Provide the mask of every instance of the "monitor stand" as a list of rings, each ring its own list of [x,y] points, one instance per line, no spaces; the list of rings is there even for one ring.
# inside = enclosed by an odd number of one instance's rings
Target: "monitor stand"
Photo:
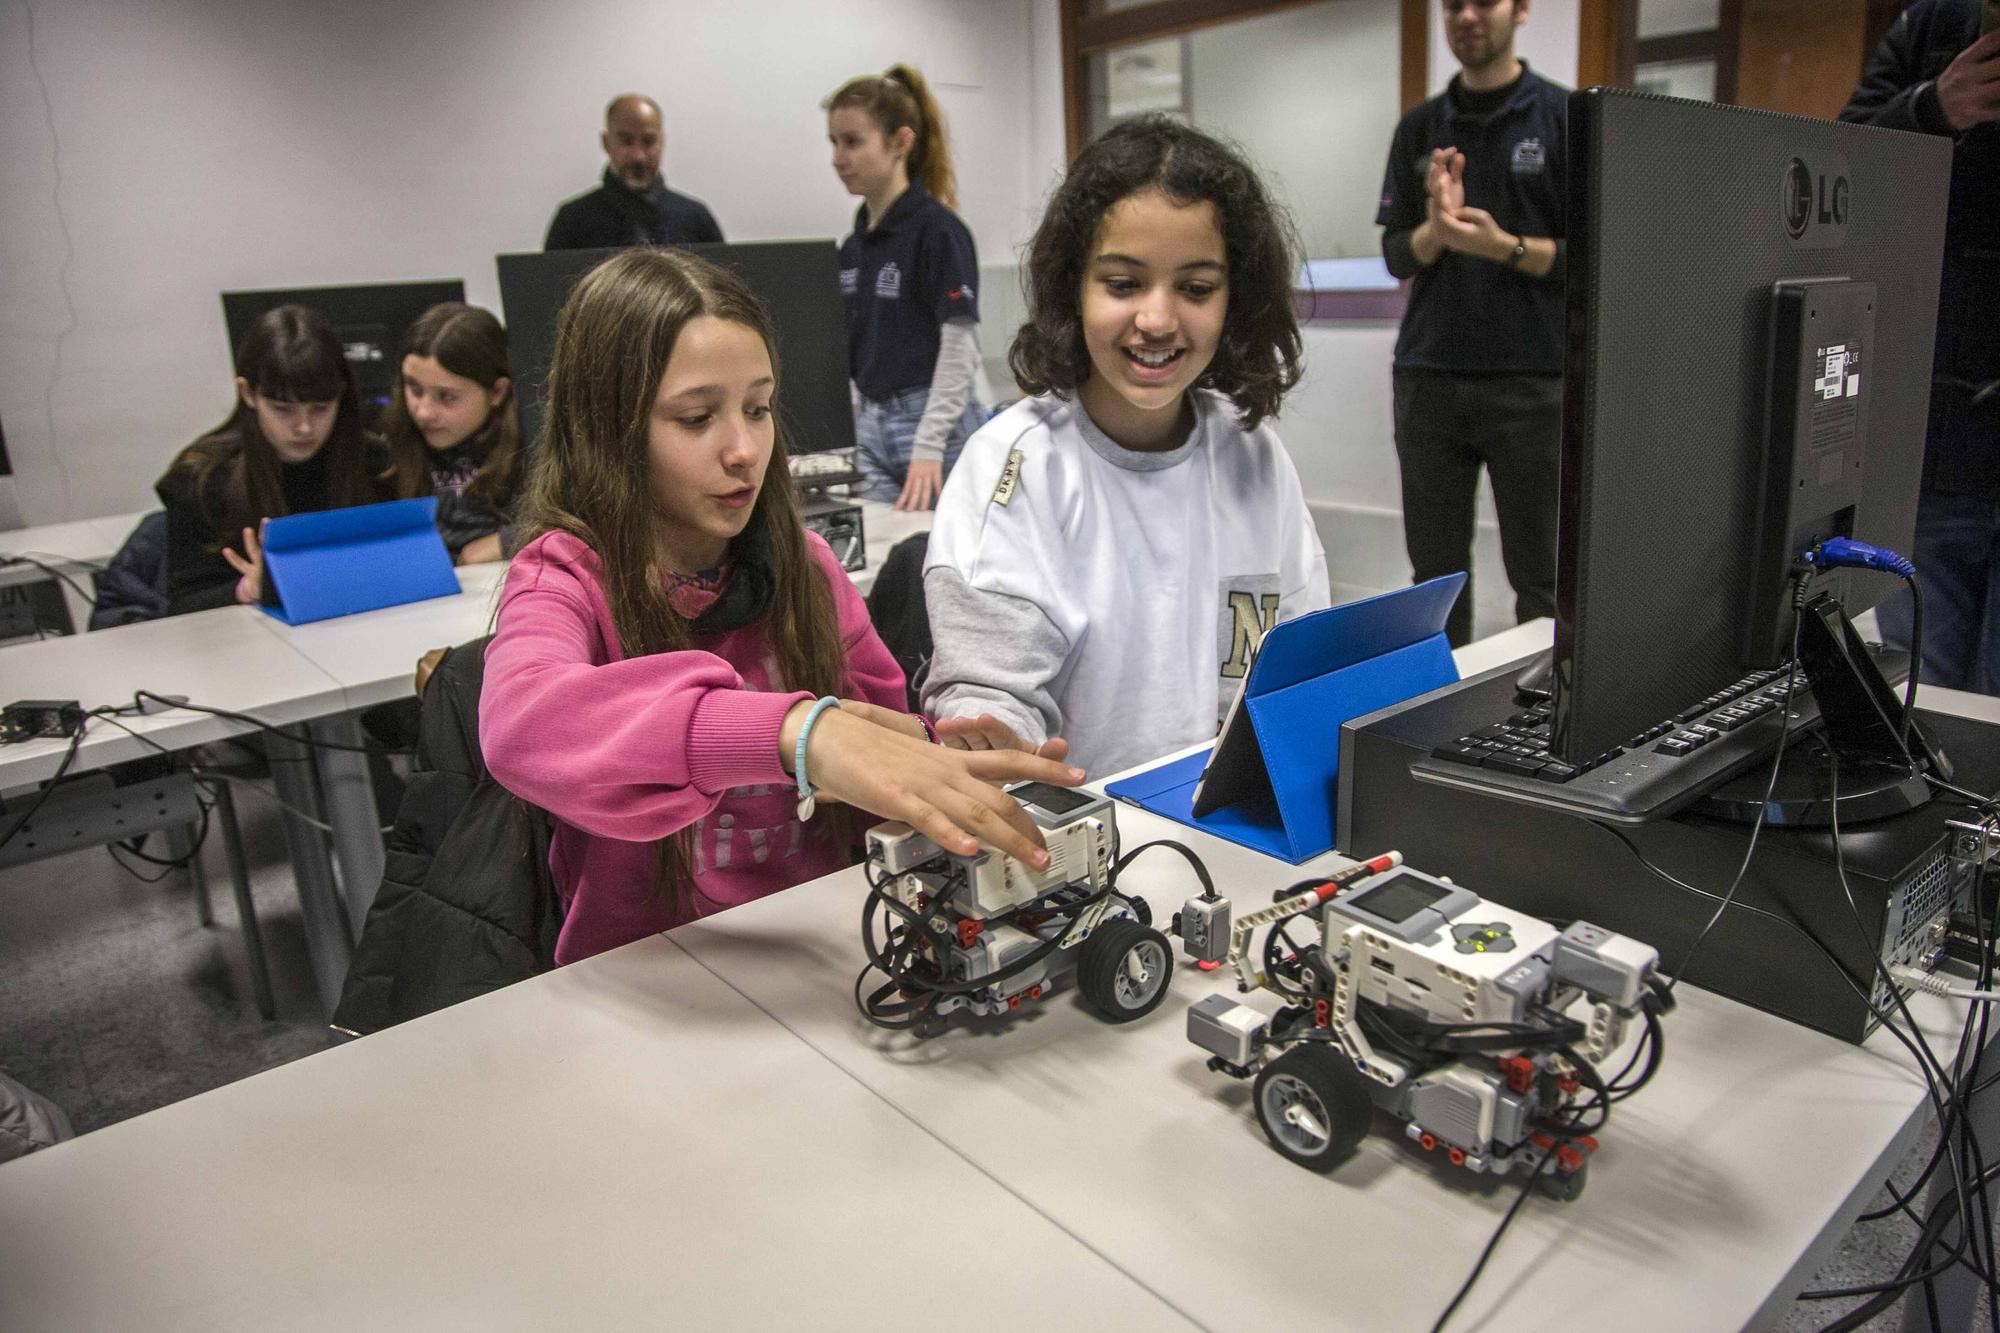
[[[1800,610],[1799,661],[1820,710],[1820,721],[1788,749],[1768,801],[1769,767],[1762,763],[1701,797],[1693,811],[1743,823],[1765,822],[1790,827],[1827,827],[1834,822],[1836,792],[1840,823],[1857,824],[1892,817],[1918,808],[1930,800],[1929,774],[1950,780],[1951,764],[1913,718],[1905,731],[1903,703],[1836,597],[1822,593]]]

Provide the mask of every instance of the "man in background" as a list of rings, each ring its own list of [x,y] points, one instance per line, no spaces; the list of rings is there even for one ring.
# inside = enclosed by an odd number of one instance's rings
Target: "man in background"
[[[609,160],[598,188],[562,203],[553,217],[545,239],[544,250],[606,248],[640,244],[680,244],[723,241],[721,230],[707,207],[698,200],[668,189],[659,170],[664,143],[661,111],[657,103],[641,94],[625,93],[608,104],[601,144]]]
[[[1982,35],[1978,0],[1916,0],[1892,25],[1840,119],[1953,138],[1954,146],[1929,417],[1913,559],[1925,602],[1921,681],[1954,688],[2000,695],[2000,315],[2000,127],[2000,30]],[[1907,590],[1877,609],[1884,639],[1904,649],[1911,648],[1912,604]]]
[[[1520,620],[1553,615],[1563,356],[1564,123],[1566,90],[1534,73],[1514,54],[1515,31],[1528,17],[1529,0],[1444,0],[1447,42],[1462,68],[1445,91],[1404,115],[1394,134],[1378,217],[1388,268],[1413,282],[1394,357],[1394,431],[1401,472],[1406,546],[1417,582],[1471,568],[1478,478],[1482,464],[1491,477],[1499,517],[1504,561]],[[1454,647],[1472,638],[1472,587],[1469,579],[1446,624]]]

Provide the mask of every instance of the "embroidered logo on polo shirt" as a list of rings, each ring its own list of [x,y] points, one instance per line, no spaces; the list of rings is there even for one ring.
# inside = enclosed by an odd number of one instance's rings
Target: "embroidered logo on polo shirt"
[[[899,299],[902,278],[901,270],[895,261],[888,262],[878,271],[875,281],[875,295],[882,299]]]
[[[1010,451],[991,498],[991,503],[1003,507],[1009,504],[1017,486],[1023,458],[1022,452],[1017,448]]]
[[[858,267],[842,268],[839,272],[840,287],[843,295],[854,295],[858,290]]]
[[[1510,165],[1512,173],[1518,176],[1542,174],[1546,167],[1546,150],[1540,139],[1531,137],[1520,141],[1514,146]]]
[[[963,301],[969,303],[974,300],[974,289],[971,283],[965,283],[949,291],[946,297],[947,301]]]

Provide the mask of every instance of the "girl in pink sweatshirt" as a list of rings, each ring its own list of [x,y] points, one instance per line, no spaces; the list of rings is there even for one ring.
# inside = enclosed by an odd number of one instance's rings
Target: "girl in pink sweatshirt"
[[[550,867],[567,909],[555,956],[563,964],[844,867],[861,820],[836,807],[815,818],[802,793],[911,823],[945,848],[971,854],[982,841],[1040,867],[1048,858],[1033,824],[993,782],[1030,778],[1075,786],[1084,776],[1051,754],[950,749],[928,742],[924,721],[901,712],[904,677],[870,625],[862,599],[823,541],[803,528],[772,406],[777,384],[771,330],[763,307],[734,276],[681,250],[631,249],[607,261],[580,282],[560,314],[545,423],[519,517],[528,542],[510,568],[485,666],[479,728],[488,771],[508,789],[554,817]]]

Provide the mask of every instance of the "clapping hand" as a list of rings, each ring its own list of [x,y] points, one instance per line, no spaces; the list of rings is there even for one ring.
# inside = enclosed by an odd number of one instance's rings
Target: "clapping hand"
[[[1426,212],[1433,236],[1444,249],[1495,261],[1505,261],[1512,256],[1517,239],[1502,229],[1488,211],[1465,203],[1463,175],[1466,160],[1464,153],[1452,148],[1434,149],[1426,173]]]

